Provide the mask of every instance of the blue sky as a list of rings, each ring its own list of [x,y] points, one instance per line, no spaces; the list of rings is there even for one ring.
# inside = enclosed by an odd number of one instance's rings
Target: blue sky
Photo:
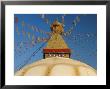
[[[14,64],[14,70],[16,71],[25,64],[29,64],[35,61],[40,60],[43,58],[42,50],[46,45],[46,43],[42,41],[43,42],[38,42],[33,45],[33,46],[31,45],[32,41],[32,37],[34,36],[34,38],[49,38],[49,36],[45,33],[41,33],[40,31],[49,32],[51,32],[50,27],[50,25],[45,22],[44,19],[47,18],[50,24],[56,19],[58,19],[59,22],[62,22],[62,16],[64,16],[64,31],[67,32],[73,25],[73,27],[72,31],[70,35],[62,36],[69,47],[72,51],[71,58],[78,60],[90,65],[91,66],[96,69],[97,69],[97,15],[95,14],[85,14],[87,15],[79,14],[65,14],[67,15],[61,14],[47,14],[43,15],[35,14],[15,14],[14,16],[15,20],[14,27]],[[80,20],[81,21],[77,22],[76,27],[73,23],[77,16],[79,16]],[[35,50],[39,49],[43,44],[43,48],[40,49],[35,55],[30,58],[30,57]],[[32,26],[36,26],[39,31],[35,31],[37,30],[33,29],[32,30]],[[26,34],[24,36],[23,34],[23,30]],[[18,27],[18,33],[16,28],[16,27]],[[29,59],[28,63],[25,62]],[[24,21],[24,27],[23,24],[22,24]],[[29,35],[30,33],[30,37]],[[44,17],[41,17],[42,16]]]

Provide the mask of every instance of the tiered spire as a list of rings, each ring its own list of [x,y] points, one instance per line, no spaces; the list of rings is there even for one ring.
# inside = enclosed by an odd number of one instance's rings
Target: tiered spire
[[[44,58],[53,57],[54,56],[67,57],[67,58],[70,57],[70,50],[67,45],[63,39],[61,35],[64,31],[63,26],[60,22],[57,21],[59,20],[55,20],[51,26],[50,29],[51,27],[52,35],[50,39],[47,44],[47,45],[43,50],[44,54]]]

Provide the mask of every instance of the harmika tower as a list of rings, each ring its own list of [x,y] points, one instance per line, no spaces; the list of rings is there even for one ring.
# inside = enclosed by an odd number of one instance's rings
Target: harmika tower
[[[64,31],[63,26],[63,25],[56,20],[55,20],[51,26],[50,26],[52,33],[52,35],[50,39],[47,43],[47,45],[43,50],[43,58],[58,57],[56,56],[61,57],[70,58],[71,52],[71,51],[63,39],[61,35]]]

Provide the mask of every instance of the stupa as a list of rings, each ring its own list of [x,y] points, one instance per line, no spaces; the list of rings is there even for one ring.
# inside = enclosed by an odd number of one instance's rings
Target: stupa
[[[43,59],[42,59],[31,64],[25,66],[21,69],[18,71],[17,71],[15,75],[18,76],[96,76],[96,70],[90,66],[84,63],[70,58],[71,54],[71,50],[70,49],[67,45],[65,41],[63,39],[61,35],[64,31],[62,23],[61,23],[56,20],[55,20],[50,27],[52,32],[52,35],[48,42],[47,41],[47,45],[43,50]]]

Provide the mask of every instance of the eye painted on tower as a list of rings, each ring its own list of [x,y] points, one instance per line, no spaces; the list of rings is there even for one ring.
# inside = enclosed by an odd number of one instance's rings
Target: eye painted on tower
[[[62,34],[64,31],[62,23],[61,23],[56,20],[55,20],[51,26],[50,28],[53,33]]]

